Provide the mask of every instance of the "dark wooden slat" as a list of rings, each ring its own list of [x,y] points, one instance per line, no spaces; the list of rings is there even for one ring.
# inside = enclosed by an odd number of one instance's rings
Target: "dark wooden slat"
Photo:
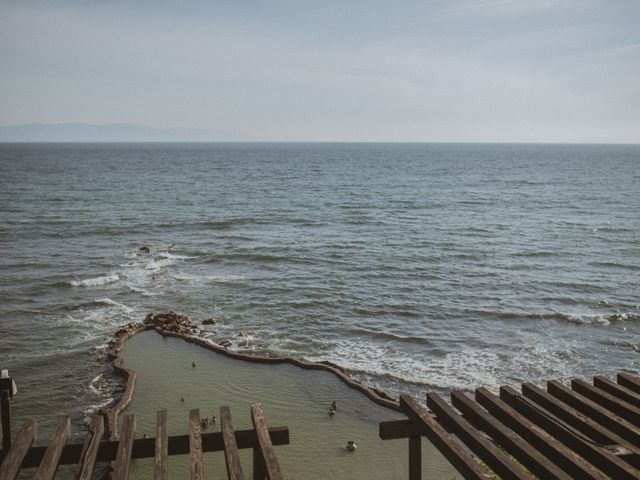
[[[451,395],[453,405],[464,414],[465,418],[477,428],[487,433],[503,448],[519,462],[538,477],[551,480],[572,480],[570,476],[520,437],[492,416],[461,391],[454,391]]]
[[[497,447],[490,442],[477,430],[467,421],[459,415],[437,395],[433,394],[427,394],[427,405],[437,416],[438,422],[446,428],[450,432],[455,434],[458,438],[500,477],[506,480],[520,480],[529,479],[532,477],[500,451]]]
[[[135,439],[132,449],[132,459],[153,458],[155,454],[155,438]],[[189,435],[178,435],[168,437],[168,455],[189,455]],[[210,432],[201,435],[203,452],[224,451],[224,444],[221,432]],[[81,463],[83,444],[69,444],[64,447],[59,464],[64,465]],[[108,440],[100,443],[97,455],[96,462],[107,462],[115,460],[119,442]],[[37,446],[30,448],[22,463],[22,468],[33,468],[39,466],[47,447]],[[239,449],[252,448],[258,444],[254,429],[235,431],[236,440]],[[285,427],[270,427],[269,432],[273,445],[289,445],[289,429]]]
[[[577,392],[570,389],[558,381],[552,380],[547,383],[547,390],[550,394],[584,414],[588,416],[615,433],[635,445],[640,445],[640,429],[606,409]]]
[[[610,394],[640,409],[640,395],[625,387],[617,384],[606,378],[601,376],[595,376],[593,382],[595,387],[605,391]]]
[[[190,426],[190,464],[191,480],[203,480],[204,476],[202,458],[202,444],[201,435],[200,416],[199,409],[191,409],[189,418]]]
[[[640,378],[636,376],[626,372],[618,372],[617,377],[617,382],[618,384],[627,388],[635,392],[640,394]]]
[[[640,449],[635,446],[625,439],[601,425],[594,420],[578,411],[534,385],[529,383],[522,384],[522,394],[541,407],[547,410],[570,425],[574,428],[587,436],[592,440],[606,446],[614,447],[619,450],[623,449],[628,451],[631,454],[620,455],[624,460],[636,468],[640,468]]]
[[[380,422],[379,427],[379,438],[382,440],[388,440],[409,438],[413,436],[420,436],[420,433],[413,423],[409,420],[395,420],[393,421],[388,421]]]
[[[112,473],[112,478],[115,480],[127,480],[129,475],[129,468],[132,455],[132,449],[135,431],[135,416],[132,414],[127,414],[124,418],[121,429],[114,469]]]
[[[409,480],[421,480],[422,476],[422,459],[421,436],[410,436],[408,439],[409,465]]]
[[[517,433],[524,439],[557,465],[575,478],[605,480],[607,476],[586,462],[575,453],[550,436],[540,428],[525,418],[504,402],[484,388],[477,388],[476,393],[476,400],[495,417]]]
[[[65,444],[71,432],[71,425],[69,417],[63,417],[59,422],[53,434],[50,442],[43,459],[34,476],[34,480],[49,480],[53,479],[58,468],[58,462]]]
[[[264,480],[266,477],[266,469],[265,465],[260,448],[256,446],[253,450],[253,480]]]
[[[579,379],[573,379],[571,382],[572,389],[588,398],[619,416],[629,421],[637,427],[640,427],[640,409],[601,390]]]
[[[0,437],[2,437],[2,451],[5,452],[9,450],[11,446],[11,412],[9,391],[5,389],[0,391],[0,417],[1,424],[0,433]],[[0,456],[0,461],[3,459]]]
[[[251,414],[252,420],[258,439],[259,444],[267,475],[270,480],[282,480],[283,477],[280,468],[278,461],[275,455],[271,441],[269,437],[261,403],[255,403],[251,405]]]
[[[228,406],[224,406],[220,408],[220,418],[225,450],[225,458],[228,476],[229,480],[244,480],[244,475],[241,467],[238,449],[231,420],[231,413]]]
[[[632,445],[624,439],[604,427],[594,420],[556,398],[535,385],[528,383],[522,383],[522,394],[529,399],[555,415],[593,440],[600,443],[608,445],[619,444],[630,447]]]
[[[462,446],[451,437],[441,425],[436,422],[426,408],[416,402],[413,398],[408,395],[401,395],[400,400],[400,405],[401,409],[416,426],[423,435],[427,437],[430,441],[447,459],[466,480],[473,479],[482,480],[486,479],[486,473],[482,467],[472,458]]]
[[[37,424],[34,420],[30,420],[25,423],[2,463],[0,466],[0,479],[5,480],[11,480],[15,479],[20,469],[22,461],[37,435]]]
[[[77,480],[91,480],[95,466],[96,460],[104,430],[104,421],[101,416],[95,415],[92,419],[92,427],[89,434],[87,436],[79,462],[79,470]]]
[[[617,479],[623,480],[637,480],[640,476],[640,472],[620,458],[597,446],[587,437],[545,409],[539,406],[510,387],[504,386],[499,389],[501,399],[562,443],[576,452],[601,471]]]
[[[154,480],[167,480],[168,476],[168,442],[167,419],[167,410],[161,410],[157,412],[156,425],[155,453],[154,458]]]

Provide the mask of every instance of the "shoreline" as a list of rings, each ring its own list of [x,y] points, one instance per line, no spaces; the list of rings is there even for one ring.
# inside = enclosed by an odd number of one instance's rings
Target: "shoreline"
[[[127,367],[120,355],[126,341],[141,332],[152,330],[164,337],[175,337],[233,359],[248,362],[266,364],[290,364],[305,370],[318,370],[330,372],[347,386],[362,393],[370,400],[379,405],[395,411],[400,411],[399,402],[380,390],[366,386],[354,379],[341,367],[330,362],[310,362],[290,357],[271,357],[241,353],[230,350],[212,341],[198,337],[193,334],[198,328],[187,316],[171,311],[164,314],[149,314],[143,323],[130,323],[118,330],[110,341],[110,347],[107,351],[107,356],[112,365],[113,373],[124,380],[125,388],[120,397],[115,399],[110,406],[104,408],[102,412],[105,417],[105,435],[112,440],[117,439],[117,421],[120,414],[131,402],[134,392],[137,375],[135,371]]]

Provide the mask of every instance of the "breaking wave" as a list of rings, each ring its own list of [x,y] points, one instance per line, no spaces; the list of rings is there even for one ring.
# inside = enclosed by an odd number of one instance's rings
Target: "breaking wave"
[[[120,278],[118,274],[113,274],[111,275],[103,276],[78,280],[78,279],[70,281],[69,284],[75,287],[91,287],[100,286],[112,283],[117,282]]]

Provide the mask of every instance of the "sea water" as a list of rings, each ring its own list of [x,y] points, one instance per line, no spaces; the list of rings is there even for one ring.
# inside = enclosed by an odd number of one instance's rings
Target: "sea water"
[[[53,415],[65,411],[80,425],[85,415],[109,403],[119,389],[104,357],[104,344],[122,324],[143,320],[147,313],[175,309],[197,321],[212,318],[217,323],[203,327],[199,335],[218,342],[229,339],[237,351],[335,362],[362,382],[395,395],[407,391],[422,399],[425,392],[543,381],[640,370],[640,146],[570,145],[378,144],[246,144],[0,144],[0,366],[8,368],[20,389],[12,404],[15,421],[36,416],[44,433],[54,424]],[[138,250],[151,243],[149,254]]]

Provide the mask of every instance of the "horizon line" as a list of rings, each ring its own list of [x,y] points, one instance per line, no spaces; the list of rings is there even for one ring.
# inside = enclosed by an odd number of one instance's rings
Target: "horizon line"
[[[191,140],[187,141],[173,140],[158,141],[152,140],[105,140],[101,141],[87,140],[42,140],[14,141],[0,140],[0,145],[19,144],[132,144],[405,144],[426,145],[430,144],[453,145],[576,145],[629,146],[640,146],[640,142],[588,142],[568,141],[564,142],[530,141],[406,141],[384,140],[379,141],[357,140],[227,140]]]

